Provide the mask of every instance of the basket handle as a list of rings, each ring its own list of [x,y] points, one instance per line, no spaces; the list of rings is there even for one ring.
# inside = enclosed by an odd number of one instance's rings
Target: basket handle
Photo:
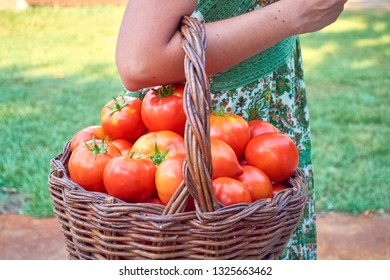
[[[183,104],[187,119],[184,137],[185,142],[186,156],[183,166],[183,173],[184,183],[178,189],[166,207],[163,213],[167,214],[182,211],[189,194],[193,197],[197,206],[201,212],[212,212],[220,207],[215,197],[212,185],[212,162],[210,140],[210,123],[209,119],[211,99],[209,81],[205,69],[205,50],[206,40],[204,23],[192,17],[185,16],[182,20],[181,29],[181,33],[183,37],[182,46],[185,52],[184,65],[186,81]]]

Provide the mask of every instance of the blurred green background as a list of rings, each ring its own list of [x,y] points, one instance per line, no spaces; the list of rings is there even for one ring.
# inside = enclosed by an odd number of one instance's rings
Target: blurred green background
[[[0,11],[0,213],[12,212],[38,216],[52,216],[52,205],[48,191],[47,178],[50,171],[50,160],[62,151],[63,145],[81,128],[99,123],[101,106],[122,90],[114,59],[116,39],[124,7],[119,6],[66,8],[52,7],[35,7],[20,11]],[[346,10],[336,23],[318,32],[301,36],[313,140],[313,158],[318,211],[343,211],[351,213],[360,213],[368,210],[382,212],[390,210],[390,111],[390,9]]]

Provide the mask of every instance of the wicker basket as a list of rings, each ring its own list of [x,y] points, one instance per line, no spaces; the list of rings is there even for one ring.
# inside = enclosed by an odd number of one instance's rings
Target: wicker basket
[[[61,225],[70,259],[277,259],[283,251],[287,243],[300,220],[306,200],[307,186],[304,174],[299,169],[289,181],[290,187],[278,193],[274,198],[260,200],[250,204],[240,204],[224,207],[217,202],[212,190],[212,169],[209,130],[209,110],[210,98],[209,83],[204,69],[205,61],[204,51],[205,45],[204,25],[196,19],[185,17],[182,22],[183,48],[186,54],[184,65],[187,79],[184,105],[187,116],[185,139],[186,151],[186,160],[183,166],[184,181],[166,206],[143,203],[127,203],[102,193],[89,192],[70,180],[67,165],[70,155],[70,142],[66,143],[61,153],[51,161],[52,170],[49,176],[49,187],[56,217]],[[195,199],[196,211],[187,212],[183,210],[190,195]]]

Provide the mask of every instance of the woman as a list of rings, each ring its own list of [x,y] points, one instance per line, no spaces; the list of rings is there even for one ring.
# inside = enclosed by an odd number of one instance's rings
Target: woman
[[[168,1],[154,0],[129,0],[123,19],[118,38],[116,57],[118,70],[125,88],[132,91],[157,85],[181,82],[185,81],[183,68],[184,52],[181,47],[181,36],[178,28],[182,17],[191,14],[196,10],[200,12],[206,24],[206,71],[209,76],[213,76],[211,85],[213,105],[217,110],[221,105],[227,110],[240,115],[248,120],[259,119],[270,121],[283,133],[289,135],[295,142],[300,152],[300,160],[299,167],[305,171],[309,184],[309,197],[302,221],[292,237],[282,258],[289,259],[316,259],[315,201],[311,160],[310,131],[299,41],[296,35],[317,31],[334,22],[342,11],[346,0],[279,0],[172,0]]]

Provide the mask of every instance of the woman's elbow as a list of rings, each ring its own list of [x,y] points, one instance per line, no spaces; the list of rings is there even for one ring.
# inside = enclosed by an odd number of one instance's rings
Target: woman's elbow
[[[144,88],[152,86],[152,82],[151,79],[150,74],[145,63],[141,63],[140,60],[132,61],[128,61],[130,60],[125,61],[122,59],[117,59],[116,63],[117,69],[119,75],[123,85],[127,90],[134,91]]]
[[[116,54],[116,63],[117,69],[123,84],[126,89],[133,91],[145,88],[184,81],[184,69],[183,65],[184,57],[184,52],[180,47],[177,52],[176,49],[171,47],[156,47],[153,49],[137,48],[130,50],[124,51],[118,48]]]

